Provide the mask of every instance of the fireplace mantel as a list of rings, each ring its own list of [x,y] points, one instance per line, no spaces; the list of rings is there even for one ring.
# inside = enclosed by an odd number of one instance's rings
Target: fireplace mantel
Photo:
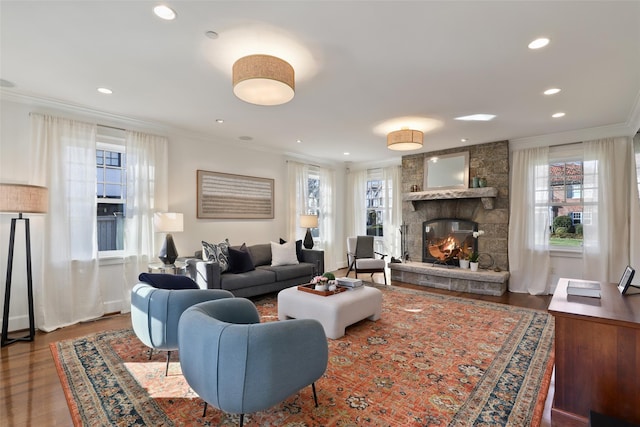
[[[416,192],[406,193],[402,196],[404,201],[410,201],[412,210],[415,211],[416,207],[416,203],[427,201],[451,199],[476,198],[480,198],[485,209],[494,209],[494,200],[498,194],[498,189],[493,187],[483,187],[481,188],[455,189],[432,190]]]

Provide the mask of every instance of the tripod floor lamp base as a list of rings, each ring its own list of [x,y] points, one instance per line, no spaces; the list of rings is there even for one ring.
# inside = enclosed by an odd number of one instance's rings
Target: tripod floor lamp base
[[[19,217],[11,219],[11,226],[8,255],[8,259],[2,323],[1,339],[0,343],[2,347],[20,341],[33,341],[35,337],[34,299],[32,277],[32,266],[30,236],[30,224],[28,218],[23,218],[23,213],[35,213],[39,214],[46,213],[48,209],[48,191],[46,187],[31,185],[0,183],[0,212],[6,212],[17,213]],[[16,232],[16,225],[18,221],[24,221],[26,253],[27,285],[28,310],[29,322],[29,335],[11,339],[8,335],[10,302],[11,296],[14,251]]]
[[[3,319],[1,339],[1,347],[20,341],[33,341],[35,336],[35,328],[32,279],[31,253],[30,242],[30,233],[29,218],[23,218],[21,213],[18,218],[12,218],[9,246],[7,272],[4,301]],[[17,221],[24,221],[25,225],[26,252],[27,272],[27,287],[28,299],[29,321],[29,335],[21,337],[15,338],[8,337],[8,332],[9,314],[12,279],[12,273],[16,225]]]

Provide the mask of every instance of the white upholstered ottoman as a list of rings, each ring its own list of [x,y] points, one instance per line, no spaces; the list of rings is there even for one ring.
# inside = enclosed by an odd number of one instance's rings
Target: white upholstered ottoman
[[[335,339],[342,337],[345,333],[345,328],[350,325],[366,318],[373,321],[377,320],[381,317],[382,301],[382,292],[378,289],[366,286],[356,289],[328,296],[323,296],[301,291],[294,286],[278,292],[278,316],[281,321],[291,318],[304,319],[315,319],[321,323],[328,338]]]

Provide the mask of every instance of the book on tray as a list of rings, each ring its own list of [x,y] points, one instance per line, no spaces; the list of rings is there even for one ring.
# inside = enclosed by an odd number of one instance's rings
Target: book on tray
[[[597,298],[601,298],[601,290],[600,283],[595,281],[575,280],[569,280],[567,287],[567,295],[582,296]]]
[[[336,281],[337,285],[340,286],[350,288],[357,288],[363,286],[363,284],[362,280],[345,277],[340,277],[342,278],[337,278]]]

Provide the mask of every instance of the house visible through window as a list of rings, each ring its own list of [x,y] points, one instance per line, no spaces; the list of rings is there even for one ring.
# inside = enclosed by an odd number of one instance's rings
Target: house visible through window
[[[583,239],[583,227],[585,223],[590,224],[591,218],[590,212],[584,208],[585,204],[584,199],[585,191],[593,191],[592,185],[586,185],[586,182],[594,182],[594,180],[585,180],[584,166],[579,149],[572,148],[560,153],[550,152],[551,159],[549,166],[549,197],[548,204],[550,212],[550,245],[556,248],[563,247],[568,249],[582,247]]]
[[[368,171],[367,182],[367,187],[365,196],[366,208],[366,234],[370,236],[375,236],[379,237],[383,236],[383,222],[385,205],[384,190],[384,184],[381,172],[378,168],[377,170]]]
[[[124,147],[117,145],[98,142],[96,152],[96,170],[97,186],[96,190],[97,220],[97,232],[98,248],[101,253],[124,250],[124,218],[126,194],[126,176]]]

